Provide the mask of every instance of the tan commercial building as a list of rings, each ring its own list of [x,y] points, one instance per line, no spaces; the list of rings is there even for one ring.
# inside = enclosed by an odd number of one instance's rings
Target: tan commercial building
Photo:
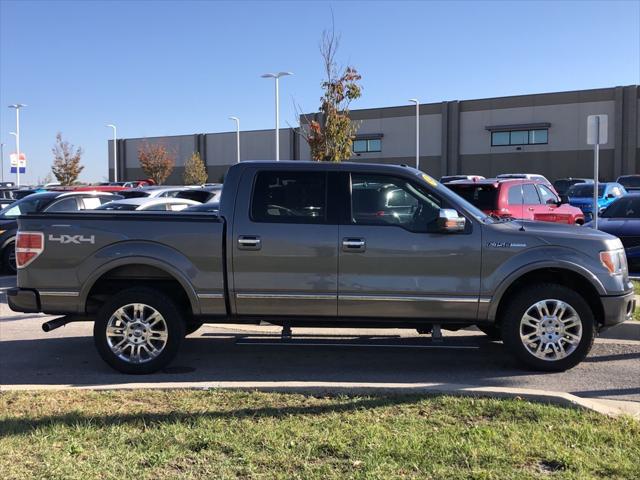
[[[423,104],[420,108],[420,168],[436,177],[448,174],[477,174],[487,176],[511,172],[541,173],[551,179],[566,177],[587,177],[593,175],[593,153],[586,140],[587,115],[606,113],[609,117],[609,142],[601,147],[600,175],[602,180],[611,180],[622,174],[640,173],[640,85],[599,89]],[[415,105],[353,110],[350,118],[359,125],[351,161],[415,165]],[[144,142],[163,144],[176,155],[176,170],[167,183],[181,183],[185,160],[194,152],[200,152],[210,174],[210,181],[218,181],[236,160],[236,132],[226,132],[140,139],[118,139],[119,169],[121,179],[143,178],[136,154]],[[241,131],[241,160],[274,159],[274,130]],[[280,129],[280,158],[284,160],[310,160],[310,154],[305,141],[295,129]],[[112,142],[109,142],[109,158],[112,158]],[[110,162],[110,178],[114,167]]]

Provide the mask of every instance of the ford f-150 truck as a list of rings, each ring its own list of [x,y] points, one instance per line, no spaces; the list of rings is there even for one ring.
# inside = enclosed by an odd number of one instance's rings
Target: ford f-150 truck
[[[226,177],[218,215],[203,213],[91,212],[21,216],[16,243],[18,286],[7,293],[13,311],[38,312],[63,316],[43,324],[46,331],[73,321],[94,320],[94,340],[101,357],[116,370],[129,373],[151,373],[171,362],[185,335],[207,323],[269,323],[283,326],[380,327],[414,328],[424,333],[475,325],[493,338],[501,338],[508,349],[525,364],[538,370],[557,371],[573,367],[587,355],[599,330],[631,318],[635,302],[621,241],[605,233],[580,227],[528,221],[510,221],[491,218],[424,173],[405,166],[276,161],[244,162],[231,167]]]

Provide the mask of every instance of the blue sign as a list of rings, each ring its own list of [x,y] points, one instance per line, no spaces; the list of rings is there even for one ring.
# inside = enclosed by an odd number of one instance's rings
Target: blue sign
[[[12,174],[14,174],[18,173],[17,170],[19,168],[11,166],[10,173]],[[26,167],[20,167],[19,172],[21,174],[27,173],[26,172]]]

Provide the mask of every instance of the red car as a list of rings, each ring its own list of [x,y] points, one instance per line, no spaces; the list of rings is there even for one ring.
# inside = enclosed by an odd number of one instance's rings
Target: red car
[[[584,216],[581,210],[568,204],[562,204],[558,195],[551,186],[540,180],[526,179],[488,179],[476,181],[458,181],[447,184],[446,186],[465,199],[488,214],[499,217],[509,217],[518,219],[535,220],[560,223],[584,225]]]

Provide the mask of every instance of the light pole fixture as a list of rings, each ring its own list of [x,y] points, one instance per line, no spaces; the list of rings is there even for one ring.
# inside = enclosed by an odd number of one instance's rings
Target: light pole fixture
[[[236,145],[237,163],[240,163],[240,120],[239,118],[234,116],[230,116],[229,119],[235,121],[236,125]]]
[[[416,107],[416,114],[415,118],[416,122],[416,134],[415,138],[416,144],[416,169],[420,169],[419,163],[420,163],[419,140],[420,129],[419,128],[419,108],[420,106],[418,98],[413,98],[408,100],[410,102],[415,103]]]
[[[20,120],[19,113],[20,109],[28,105],[17,103],[8,106],[8,108],[13,108],[16,112],[16,132],[11,134],[15,135],[16,141],[16,153],[18,161],[16,172],[17,174],[16,181],[18,188],[20,185]]]
[[[280,77],[292,75],[294,74],[291,72],[280,72],[278,73],[266,73],[260,76],[263,78],[271,78],[275,79],[275,116],[276,114],[275,122],[276,120],[275,129],[275,156],[276,161],[279,161],[279,81]]]
[[[106,127],[109,127],[113,129],[113,148],[114,170],[114,182],[118,182],[117,160],[117,129],[115,125],[113,124],[107,124]]]

